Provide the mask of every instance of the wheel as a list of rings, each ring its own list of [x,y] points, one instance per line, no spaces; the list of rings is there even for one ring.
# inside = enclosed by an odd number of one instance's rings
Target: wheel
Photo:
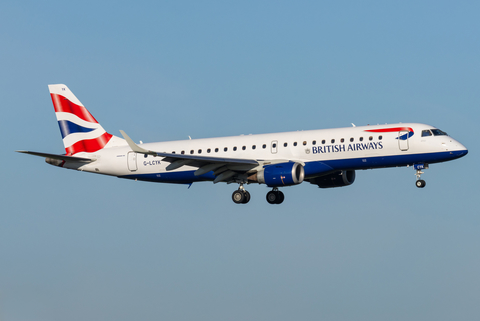
[[[246,197],[244,192],[240,190],[237,190],[232,193],[232,201],[233,199],[234,203],[239,204],[243,203]]]
[[[244,193],[244,197],[243,204],[247,204],[250,200],[251,196],[250,198],[250,194],[249,192],[245,190]]]
[[[277,200],[278,197],[276,192],[272,191],[271,191],[267,193],[266,198],[267,202],[270,204],[276,204]]]
[[[268,191],[266,198],[268,203],[273,204],[281,204],[284,200],[284,194],[280,191],[270,191],[269,193]]]
[[[418,180],[416,181],[416,185],[418,188],[422,188],[426,186],[426,182],[423,180]]]
[[[277,199],[276,204],[281,204],[284,200],[285,198],[283,192],[279,191],[277,191]]]

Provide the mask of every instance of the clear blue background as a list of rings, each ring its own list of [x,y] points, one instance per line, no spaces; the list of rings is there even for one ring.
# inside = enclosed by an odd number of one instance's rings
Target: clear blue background
[[[474,320],[480,316],[480,270],[478,134],[480,91],[480,4],[475,1],[217,1],[1,1],[0,5],[0,68],[2,159],[0,234],[0,320],[425,320]],[[280,207],[265,202],[266,186],[250,185],[252,200],[248,205],[236,205],[230,200],[234,185],[199,183],[191,187],[120,180],[116,178],[64,170],[45,164],[43,159],[13,152],[19,149],[58,153],[64,151],[47,84],[65,83],[108,131],[117,135],[120,128],[143,142],[300,130],[384,123],[421,122],[440,127],[469,148],[469,154],[460,160],[431,166],[423,176],[428,187],[417,190],[413,168],[358,171],[356,183],[349,187],[325,190],[306,183],[284,189],[286,200]]]

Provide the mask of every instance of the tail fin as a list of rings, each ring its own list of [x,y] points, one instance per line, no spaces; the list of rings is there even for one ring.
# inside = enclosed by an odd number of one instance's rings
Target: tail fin
[[[82,152],[93,153],[105,147],[110,142],[123,139],[114,136],[106,132],[103,128],[68,88],[66,85],[60,84],[55,85],[48,85],[55,110],[56,115],[65,146],[66,154],[70,156]]]

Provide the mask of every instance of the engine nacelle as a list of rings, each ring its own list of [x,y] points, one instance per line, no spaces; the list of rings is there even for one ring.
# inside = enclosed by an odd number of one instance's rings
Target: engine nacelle
[[[303,182],[305,174],[304,168],[300,163],[288,162],[289,163],[284,163],[268,165],[254,175],[248,178],[251,180],[268,185],[270,187],[289,186],[299,184]]]
[[[347,171],[340,171],[327,175],[319,177],[310,180],[309,179],[310,183],[318,185],[320,188],[324,188],[341,187],[351,185],[355,180],[356,175],[354,170],[349,170]]]

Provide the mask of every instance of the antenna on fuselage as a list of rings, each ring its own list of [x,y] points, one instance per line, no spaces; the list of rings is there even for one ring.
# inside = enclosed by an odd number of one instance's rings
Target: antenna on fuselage
[[[350,124],[354,127],[355,127],[357,126],[353,123]]]

